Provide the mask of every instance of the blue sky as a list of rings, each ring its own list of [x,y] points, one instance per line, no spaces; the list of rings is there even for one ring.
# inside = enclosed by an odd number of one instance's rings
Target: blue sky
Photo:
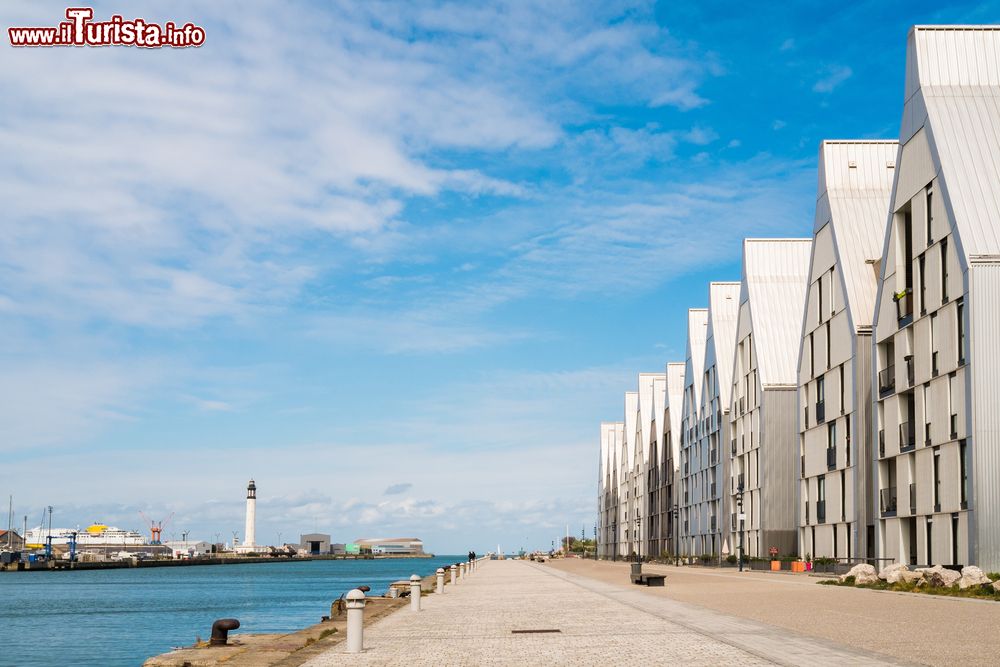
[[[824,138],[895,138],[902,106],[906,32],[913,23],[996,23],[998,3],[859,2],[841,10],[827,3],[787,3],[775,8],[741,3],[288,3],[278,12],[248,11],[246,3],[99,3],[94,12],[203,24],[208,41],[197,50],[3,48],[0,69],[0,330],[0,493],[15,495],[16,512],[35,524],[48,503],[62,526],[98,520],[139,528],[138,511],[175,517],[171,530],[208,538],[242,529],[242,491],[249,475],[258,480],[260,542],[320,529],[343,541],[374,534],[416,534],[437,552],[547,546],[569,525],[574,535],[594,526],[599,421],[620,418],[623,391],[634,387],[635,374],[683,358],[686,308],[704,306],[707,281],[738,279],[742,236],[806,236],[812,227],[817,144]],[[56,25],[66,5],[7,1],[0,10],[3,25]]]

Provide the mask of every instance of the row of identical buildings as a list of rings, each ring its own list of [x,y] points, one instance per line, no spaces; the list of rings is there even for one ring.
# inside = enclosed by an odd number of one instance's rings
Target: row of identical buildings
[[[1000,570],[1000,235],[1000,27],[915,27],[909,35],[900,141],[824,141],[820,147],[815,222],[812,239],[745,239],[741,282],[713,282],[708,286],[707,307],[688,310],[686,360],[668,363],[663,372],[639,374],[636,391],[625,393],[623,421],[601,424],[598,548],[604,558],[737,554],[761,557],[773,552],[845,559],[886,559],[909,564],[974,564]]]

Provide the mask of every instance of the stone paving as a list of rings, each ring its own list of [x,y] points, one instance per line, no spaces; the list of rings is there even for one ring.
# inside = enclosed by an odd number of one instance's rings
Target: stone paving
[[[687,665],[859,665],[902,664],[884,656],[878,656],[745,619],[741,619],[647,593],[639,587],[619,586],[525,561],[484,561],[476,572],[442,594],[425,596],[421,613],[402,609],[366,629],[364,654],[346,655],[342,644],[306,663],[308,667],[343,665],[653,665],[680,663]],[[514,630],[556,630],[560,632],[514,634]]]

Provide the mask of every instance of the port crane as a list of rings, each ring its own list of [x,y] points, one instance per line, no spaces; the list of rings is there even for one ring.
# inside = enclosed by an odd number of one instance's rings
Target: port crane
[[[139,513],[145,522],[149,524],[151,533],[151,544],[156,545],[161,544],[161,535],[164,528],[170,522],[174,515],[174,513],[170,514],[167,519],[159,521],[154,521],[150,519],[141,511]]]

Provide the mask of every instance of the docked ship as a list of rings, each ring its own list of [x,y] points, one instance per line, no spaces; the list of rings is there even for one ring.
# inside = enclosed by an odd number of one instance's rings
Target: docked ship
[[[51,529],[41,526],[27,530],[25,537],[26,547],[30,549],[44,548],[47,538],[51,534],[53,545],[68,545],[74,533],[76,534],[76,543],[78,548],[90,546],[137,546],[146,545],[147,541],[139,532],[95,523],[84,529],[56,528]]]

